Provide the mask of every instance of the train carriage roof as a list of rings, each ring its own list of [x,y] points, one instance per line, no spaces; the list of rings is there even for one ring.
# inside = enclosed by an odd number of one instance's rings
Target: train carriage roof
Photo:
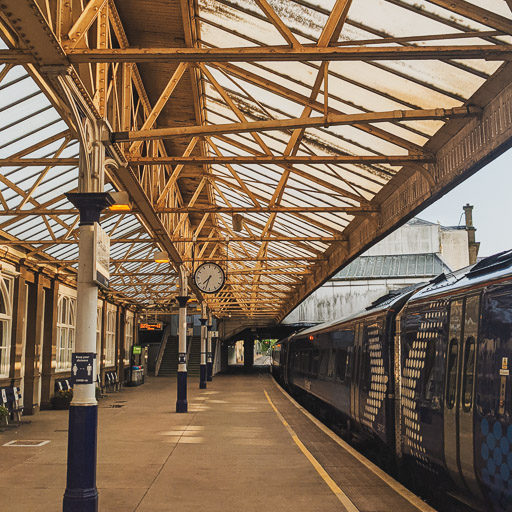
[[[449,274],[442,274],[433,280],[426,286],[417,292],[411,300],[416,301],[420,300],[441,294],[456,293],[470,287],[480,286],[500,280],[508,277],[512,278],[512,250],[508,250],[483,259],[475,264],[464,268]]]
[[[394,291],[388,293],[377,299],[363,311],[309,328],[291,335],[288,339],[292,339],[323,331],[327,331],[334,327],[357,319],[375,315],[384,311],[393,309],[396,305],[407,301],[416,302],[442,294],[455,293],[474,286],[480,286],[508,278],[512,278],[512,249],[483,259],[475,264],[448,274],[442,273],[427,284],[421,283]]]
[[[397,290],[393,290],[377,299],[369,306],[363,310],[348,316],[337,319],[333,321],[324,323],[301,331],[290,336],[290,339],[304,336],[321,331],[325,331],[337,326],[357,319],[375,315],[385,311],[392,310],[398,303],[403,303],[417,290],[425,285],[425,283],[418,284],[402,288]]]

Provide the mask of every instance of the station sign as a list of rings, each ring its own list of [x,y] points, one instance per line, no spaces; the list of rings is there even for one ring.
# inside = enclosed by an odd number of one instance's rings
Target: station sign
[[[142,347],[139,345],[140,346],[137,345],[133,346],[133,353],[134,355],[141,354],[142,352]]]
[[[140,323],[139,326],[139,330],[144,331],[158,331],[163,330],[163,323],[161,322],[146,322],[144,323]]]
[[[102,287],[107,288],[109,285],[110,272],[109,274],[110,256],[110,239],[106,231],[102,229],[99,223],[95,222],[94,225],[94,239],[93,262],[93,274],[92,278],[95,283]]]

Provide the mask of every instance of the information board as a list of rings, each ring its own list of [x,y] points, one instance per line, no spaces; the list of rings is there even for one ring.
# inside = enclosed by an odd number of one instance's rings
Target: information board
[[[74,385],[91,384],[94,382],[94,375],[93,371],[94,365],[95,353],[72,353],[72,378]]]
[[[140,323],[139,326],[139,330],[146,331],[155,331],[162,330],[164,325],[160,322],[156,322],[150,323],[151,322],[146,322],[144,323]]]
[[[110,257],[110,239],[107,233],[102,229],[98,222],[94,223],[94,240],[93,263],[93,281],[103,287],[108,287],[110,275],[109,273]]]

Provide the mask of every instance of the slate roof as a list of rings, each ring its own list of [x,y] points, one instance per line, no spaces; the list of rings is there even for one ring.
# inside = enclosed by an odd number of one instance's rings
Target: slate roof
[[[421,278],[432,277],[445,272],[450,272],[450,269],[437,254],[429,253],[431,254],[425,254],[374,256],[363,256],[356,259],[334,276],[334,279],[352,280],[359,279],[376,279],[406,277],[416,277]]]

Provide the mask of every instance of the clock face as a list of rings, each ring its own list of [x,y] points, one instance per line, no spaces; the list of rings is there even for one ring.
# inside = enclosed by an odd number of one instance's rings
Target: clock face
[[[200,265],[196,270],[194,276],[194,282],[201,291],[208,294],[213,294],[218,292],[224,286],[225,280],[225,275],[223,270],[217,263],[207,262]]]

